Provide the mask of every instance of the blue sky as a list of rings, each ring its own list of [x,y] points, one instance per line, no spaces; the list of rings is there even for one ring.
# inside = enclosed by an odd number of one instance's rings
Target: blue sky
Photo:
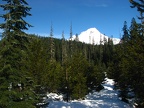
[[[129,0],[27,0],[27,1],[32,8],[30,12],[33,15],[24,19],[34,26],[27,31],[25,32],[32,33],[47,36],[49,36],[51,23],[52,21],[53,29],[53,33],[55,37],[60,38],[63,30],[65,34],[66,39],[67,38],[69,37],[71,23],[72,23],[73,35],[77,33],[78,34],[82,33],[81,32],[93,27],[97,28],[100,32],[108,36],[112,36],[118,38],[120,37],[120,33],[122,33],[122,29],[124,21],[127,21],[129,27],[132,18],[135,17],[137,20],[137,16],[139,16],[139,14],[136,9],[134,9],[130,8],[130,5]],[[2,20],[0,20],[1,24]],[[0,2],[5,3],[1,1],[0,1]]]

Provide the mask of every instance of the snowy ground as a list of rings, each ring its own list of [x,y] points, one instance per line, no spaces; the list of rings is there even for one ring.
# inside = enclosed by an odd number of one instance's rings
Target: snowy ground
[[[74,100],[70,102],[68,102],[68,103],[61,100],[62,101],[51,101],[49,105],[48,104],[47,108],[133,108],[131,107],[126,103],[122,102],[118,97],[118,92],[115,90],[113,90],[113,85],[114,83],[112,79],[110,79],[106,78],[104,84],[103,83],[104,89],[99,92],[88,93],[90,94],[86,95],[85,100]]]

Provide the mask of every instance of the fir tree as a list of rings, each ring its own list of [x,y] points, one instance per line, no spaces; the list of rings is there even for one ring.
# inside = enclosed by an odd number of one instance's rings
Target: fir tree
[[[77,33],[76,36],[75,41],[78,42],[79,42],[79,38]]]
[[[128,42],[129,38],[129,34],[128,30],[127,23],[128,22],[124,21],[124,25],[122,31],[123,29],[123,36],[121,40],[124,44],[125,43]]]
[[[82,98],[86,95],[87,91],[86,80],[86,75],[85,77],[88,67],[88,63],[84,57],[81,53],[79,54],[76,53],[72,58],[70,64],[69,68],[68,69],[69,75],[68,79],[69,87],[69,93],[71,94],[71,98],[73,99],[77,99]]]
[[[64,32],[62,32],[62,65],[66,65],[65,64],[67,60],[67,56],[66,47],[66,41],[64,36]]]
[[[21,0],[2,0],[8,3],[3,5],[2,4],[0,5],[6,13],[1,16],[6,22],[1,24],[0,23],[0,28],[5,30],[3,37],[4,36],[8,37],[12,35],[9,35],[9,31],[10,33],[14,32],[20,36],[20,34],[23,34],[24,33],[23,30],[27,30],[29,26],[30,28],[31,26],[31,25],[27,23],[24,19],[26,16],[31,16],[31,14],[29,12],[31,8],[27,6],[28,4],[25,0],[19,1]]]
[[[140,17],[138,17],[141,21],[142,24],[144,24],[144,15],[143,17],[144,9],[144,1],[142,0],[134,1],[136,0],[129,0],[132,5],[131,8],[135,8],[135,6],[140,13]]]
[[[70,40],[69,44],[70,52],[69,51],[70,55],[70,59],[72,57],[73,53],[73,48],[72,35],[72,25],[71,23],[70,30]]]
[[[55,48],[54,45],[55,47],[54,43],[53,32],[53,27],[51,23],[50,36],[50,54],[51,60],[55,60]]]
[[[143,41],[144,43],[144,37],[142,32],[141,31],[142,27],[140,23],[139,25],[135,20],[136,19],[132,19],[131,28],[130,26],[130,31],[131,39],[129,43],[128,50],[131,53],[127,53],[129,54],[129,57],[127,58],[130,63],[129,72],[131,76],[130,75],[131,79],[131,84],[132,88],[134,91],[136,95],[136,98],[140,101],[137,101],[139,105],[139,107],[143,107],[144,106],[143,99],[144,101],[143,95],[144,97],[144,93],[142,91],[144,90],[143,85],[144,87],[143,83],[144,73],[143,75],[144,69],[143,63],[144,59],[144,51],[143,49],[144,45]],[[141,82],[141,84],[140,84],[137,82]]]
[[[4,47],[3,48],[0,53],[1,61],[0,68],[1,66],[0,75],[1,82],[0,87],[0,106],[1,108],[14,107],[34,107],[35,98],[33,88],[33,83],[32,83],[30,78],[28,78],[27,73],[24,69],[25,67],[24,62],[27,57],[26,50],[27,52],[27,47],[26,43],[28,42],[26,35],[23,31],[23,30],[27,30],[30,26],[23,18],[27,16],[32,15],[29,12],[31,8],[27,6],[28,4],[25,0],[19,1],[21,0],[3,0],[8,4],[0,5],[3,9],[3,10],[7,12],[7,13],[1,16],[1,17],[5,19],[5,23],[0,24],[0,28],[5,30],[3,34],[3,38],[0,44]]]

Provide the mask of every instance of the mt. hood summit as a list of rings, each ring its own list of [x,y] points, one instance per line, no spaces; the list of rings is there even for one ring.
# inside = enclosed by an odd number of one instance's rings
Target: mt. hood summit
[[[79,41],[82,42],[89,44],[95,44],[99,45],[101,41],[102,44],[104,44],[105,39],[107,42],[109,37],[104,35],[105,34],[100,33],[96,28],[90,28],[88,29],[87,30],[80,33],[80,35],[78,35],[78,38],[75,34],[72,38],[72,40],[77,40],[77,37]],[[116,38],[109,38],[113,40],[113,44],[118,44],[120,41],[120,39]]]

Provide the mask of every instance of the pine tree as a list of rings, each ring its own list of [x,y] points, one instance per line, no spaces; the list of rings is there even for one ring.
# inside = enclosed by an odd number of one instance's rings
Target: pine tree
[[[44,86],[46,85],[45,76],[47,74],[47,70],[48,66],[47,60],[48,56],[47,58],[47,53],[43,45],[42,41],[38,38],[33,38],[31,41],[28,54],[29,54],[27,62],[28,62],[28,65],[27,69],[29,72],[29,77],[30,75],[33,79],[36,85]]]
[[[71,23],[70,30],[70,39],[69,43],[70,53],[69,51],[70,55],[69,53],[71,59],[72,55],[73,55],[73,47],[72,34],[72,25]]]
[[[62,32],[62,63],[63,69],[65,76],[65,80],[67,83],[68,79],[68,72],[66,71],[68,58],[67,57],[67,53],[66,42],[64,36],[64,32]]]
[[[4,14],[0,17],[5,18],[3,19],[7,22],[0,24],[0,28],[5,30],[4,35],[2,36],[7,37],[12,36],[10,35],[8,34],[14,32],[14,33],[19,35],[19,36],[24,33],[23,30],[27,30],[29,26],[30,27],[32,26],[26,22],[23,18],[25,18],[27,16],[31,16],[31,14],[29,12],[31,8],[27,6],[29,4],[24,0],[21,1],[17,0],[2,0],[8,3],[3,5],[2,4],[0,5],[6,13],[7,14]]]
[[[134,91],[136,95],[136,97],[138,101],[137,101],[139,105],[139,107],[143,107],[144,105],[143,100],[144,102],[144,93],[142,91],[144,90],[143,86],[144,83],[142,79],[144,78],[144,68],[143,64],[144,58],[144,49],[143,51],[144,43],[144,37],[142,31],[141,33],[142,26],[136,22],[134,18],[133,18],[131,23],[130,32],[131,39],[129,43],[128,50],[130,53],[129,52],[129,57],[127,58],[130,63],[129,72],[131,76],[130,75],[131,79],[131,84],[132,88]],[[140,82],[141,82],[141,84],[137,83]]]
[[[62,65],[64,65],[65,64],[67,60],[66,61],[67,57],[66,46],[66,43],[64,35],[64,30],[62,33]]]
[[[1,17],[5,19],[6,22],[0,24],[0,28],[5,30],[3,34],[3,38],[1,42],[1,44],[3,47],[1,51],[0,52],[1,61],[0,68],[1,66],[0,73],[0,77],[1,81],[0,88],[0,106],[1,108],[14,107],[34,107],[35,98],[33,90],[33,83],[32,83],[30,78],[28,78],[27,73],[24,69],[25,67],[24,62],[27,57],[27,45],[26,45],[28,41],[26,35],[23,31],[24,30],[28,29],[27,26],[30,27],[28,23],[24,21],[23,17],[30,15],[29,12],[31,8],[27,7],[28,3],[24,0],[21,1],[17,0],[3,0],[8,4],[0,5],[3,9],[3,10],[7,12],[7,13],[1,16]]]
[[[123,36],[121,40],[124,44],[125,43],[128,42],[129,38],[128,27],[127,28],[127,23],[128,22],[124,21],[124,25],[122,31],[123,29]]]
[[[49,92],[57,92],[58,90],[59,88],[60,90],[60,79],[61,73],[60,75],[61,71],[61,67],[60,62],[57,62],[56,59],[55,55],[56,53],[56,49],[55,51],[56,47],[55,42],[54,43],[55,39],[53,37],[53,28],[51,23],[50,34],[50,41],[49,39],[50,44],[49,48],[50,48],[48,53],[50,54],[50,59],[48,59],[48,68],[46,76],[45,74],[45,79],[48,79],[46,80],[47,86],[47,87],[49,90]]]
[[[53,35],[53,27],[51,23],[50,36],[50,54],[51,60],[55,60],[55,46],[54,48],[55,45]]]
[[[143,68],[144,53],[143,48],[144,46],[143,41],[144,41],[142,29],[142,25],[137,23],[133,17],[129,30],[124,23],[124,30],[123,28],[124,34],[122,39],[125,40],[119,45],[116,46],[116,56],[114,56],[113,64],[113,68],[111,68],[112,73],[115,80],[121,92],[120,91],[120,96],[121,96],[123,101],[128,101],[127,98],[132,98],[128,96],[128,92],[134,92],[135,96],[135,100],[138,105],[138,107],[143,107],[144,103],[143,102],[144,98],[143,100],[144,95],[142,91],[143,91],[143,80],[142,80],[144,77],[143,71],[144,72]],[[129,37],[127,38],[123,38],[127,36]],[[140,82],[142,83],[139,83]]]
[[[66,41],[64,35],[64,30],[62,33],[62,66],[63,70],[62,74],[63,76],[61,80],[62,84],[61,83],[62,87],[61,89],[63,89],[61,91],[65,94],[66,94],[65,100],[68,102],[69,100],[69,95],[68,91],[69,93],[68,88],[69,90],[68,81],[68,77],[67,66],[68,68],[67,62],[68,58],[67,57],[67,52]]]
[[[143,17],[144,10],[144,1],[142,0],[137,1],[133,0],[129,0],[132,5],[131,8],[135,8],[135,6],[140,13],[140,17],[138,17],[141,21],[142,24],[144,24],[144,15]]]
[[[79,42],[79,38],[77,33],[76,36],[75,41],[78,42]]]
[[[69,87],[69,92],[72,99],[77,99],[82,98],[86,95],[87,91],[86,80],[86,75],[85,77],[88,67],[88,63],[84,57],[81,53],[79,54],[75,53],[70,62],[70,65],[68,69],[69,75],[68,79]]]
[[[132,4],[131,8],[138,8],[136,9],[140,12],[140,16],[138,17],[141,21],[141,24],[136,23],[135,19],[133,17],[130,29],[130,33],[131,39],[129,43],[129,49],[128,49],[130,53],[129,54],[129,59],[128,59],[130,63],[129,71],[131,74],[132,83],[131,81],[132,88],[133,88],[136,95],[136,101],[138,104],[137,108],[138,107],[144,107],[144,100],[143,96],[144,98],[143,88],[144,84],[142,79],[144,78],[144,68],[142,64],[143,64],[144,58],[144,53],[143,49],[144,45],[144,16],[143,17],[144,9],[144,1],[142,0],[134,1],[136,0],[130,0],[131,5]],[[137,82],[141,82],[141,84],[140,84]]]

